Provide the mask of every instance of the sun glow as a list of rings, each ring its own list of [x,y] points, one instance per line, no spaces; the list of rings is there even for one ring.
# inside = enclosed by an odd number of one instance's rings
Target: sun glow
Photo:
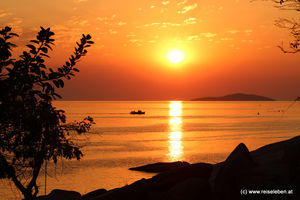
[[[167,56],[169,61],[174,64],[177,64],[183,61],[184,59],[184,54],[179,50],[171,50],[173,51],[169,52]]]

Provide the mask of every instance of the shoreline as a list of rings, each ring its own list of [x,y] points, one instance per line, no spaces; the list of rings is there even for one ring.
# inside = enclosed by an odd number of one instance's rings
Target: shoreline
[[[225,161],[214,164],[204,163],[199,163],[184,165],[174,169],[166,170],[148,179],[142,179],[123,187],[110,190],[100,189],[82,195],[73,191],[55,190],[46,196],[40,196],[38,200],[47,199],[58,199],[62,196],[71,200],[78,200],[82,199],[86,200],[133,199],[194,199],[242,199],[240,198],[253,199],[262,198],[272,195],[278,195],[283,198],[294,199],[299,199],[300,196],[295,191],[299,190],[300,178],[300,135],[290,139],[266,145],[253,151],[249,152],[247,147],[242,142],[232,151]],[[263,192],[260,194],[248,194],[253,190]],[[291,192],[289,194],[283,191]]]

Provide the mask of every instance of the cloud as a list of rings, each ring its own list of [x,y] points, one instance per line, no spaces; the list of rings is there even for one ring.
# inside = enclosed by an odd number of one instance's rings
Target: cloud
[[[20,18],[16,17],[14,18],[13,19],[13,24],[22,24],[23,22],[23,18]]]
[[[99,21],[103,21],[107,19],[107,17],[97,17],[96,19]]]
[[[195,2],[194,4],[183,7],[183,10],[177,12],[180,14],[184,14],[197,8],[198,6],[197,2],[196,4]]]
[[[73,42],[78,40],[79,33],[83,32],[82,31],[82,27],[76,26],[72,26],[72,24],[68,23],[64,25],[63,24],[59,25],[58,24],[51,27],[51,28],[55,33],[56,44],[58,44],[62,46],[63,47],[68,47],[71,45],[73,45]]]
[[[164,28],[168,26],[180,26],[182,25],[177,23],[163,22],[162,25],[163,29]]]
[[[68,20],[68,24],[71,24],[77,26],[77,25],[82,26],[84,26],[91,25],[87,22],[89,21],[85,19],[81,19],[81,17],[77,16],[70,16],[72,17]]]
[[[197,35],[191,35],[193,36],[189,36],[188,35],[187,40],[200,40],[199,36]]]
[[[177,27],[182,25],[181,24],[168,22],[152,22],[154,23],[146,24],[145,24],[141,26],[136,26],[136,28],[141,28],[146,27],[146,28],[155,26],[159,26],[163,28],[165,28],[169,26]]]
[[[170,4],[170,1],[162,1],[162,4],[165,5]]]
[[[5,17],[12,16],[12,13],[6,12],[5,10],[1,10],[0,8],[0,18]]]
[[[86,2],[88,0],[74,0],[75,3],[79,3]]]
[[[96,48],[101,49],[105,47],[106,46],[102,44],[100,45],[95,45]],[[100,38],[97,38],[95,39],[100,40]]]
[[[254,41],[252,40],[241,40],[242,43],[246,43],[247,42],[252,43]]]
[[[183,5],[187,3],[187,0],[183,0],[185,1],[178,2],[177,5],[178,6],[179,6]]]
[[[184,21],[185,24],[193,24],[197,23],[196,18],[193,18],[191,17],[185,20]]]
[[[7,24],[6,22],[6,25],[11,27],[13,28],[13,32],[18,33],[16,34],[22,35],[26,32],[28,31],[24,30],[23,19],[24,18],[14,17],[13,16],[12,20],[9,20]],[[32,35],[29,36],[32,37]],[[27,27],[26,29],[28,29]]]
[[[114,30],[110,29],[109,32],[111,34],[117,34],[118,32]]]
[[[111,15],[110,17],[104,16],[106,17],[97,17],[96,19],[100,21],[113,20],[115,17],[116,19],[116,14]]]
[[[128,23],[124,22],[121,21],[117,23],[118,26],[122,26],[127,24]]]
[[[88,20],[83,20],[78,23],[81,27],[82,26],[88,25]]]
[[[8,13],[3,12],[5,13],[0,13],[0,17],[3,17],[7,15]]]
[[[136,35],[134,34],[130,34],[126,35],[126,37],[136,37]]]
[[[254,31],[250,29],[247,29],[243,30],[228,30],[227,33],[234,34],[240,33],[244,33],[249,34],[253,32]]]
[[[130,39],[129,42],[134,43],[138,42],[140,40],[134,39]]]
[[[108,22],[112,20],[111,19],[107,17],[97,17],[97,20],[102,22],[107,25],[112,25],[111,22]]]
[[[226,32],[233,34],[239,33],[241,31],[237,30],[229,30]]]
[[[145,24],[142,26],[146,27],[155,26],[162,24],[158,22],[154,22],[150,24]],[[137,28],[139,28],[138,26]]]
[[[234,39],[232,38],[222,38],[219,40],[224,41],[230,41]]]
[[[156,43],[156,40],[149,40],[148,43]]]
[[[204,33],[199,33],[203,36],[209,38],[215,37],[217,34],[208,32],[202,32]]]
[[[120,22],[117,18],[117,16],[118,15],[114,14],[109,17],[97,17],[96,19],[101,22],[102,22],[106,25],[112,26],[116,25],[117,26],[123,26],[127,24],[127,22],[121,21]]]

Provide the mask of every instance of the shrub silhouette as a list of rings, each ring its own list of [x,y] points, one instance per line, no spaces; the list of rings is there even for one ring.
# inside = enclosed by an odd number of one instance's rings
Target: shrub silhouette
[[[280,18],[275,21],[275,25],[276,25],[281,28],[287,29],[290,33],[293,39],[290,43],[289,41],[289,47],[285,47],[282,45],[277,46],[285,53],[299,53],[300,51],[299,44],[300,46],[300,25],[299,20],[284,18]],[[289,10],[297,12],[300,12],[300,1],[298,0],[270,0],[275,3],[275,7],[276,7],[282,10]]]
[[[63,66],[56,69],[49,68],[45,64],[45,59],[49,57],[48,53],[52,48],[54,41],[53,37],[54,33],[50,31],[50,28],[45,29],[42,27],[38,33],[35,40],[31,40],[27,50],[17,59],[12,59],[12,48],[17,46],[10,42],[11,38],[19,36],[12,32],[10,27],[5,27],[0,32],[0,141],[0,168],[2,171],[2,175],[10,179],[22,193],[25,199],[30,200],[35,198],[39,191],[36,181],[41,168],[45,161],[50,160],[56,163],[59,157],[70,159],[75,158],[79,160],[83,155],[79,146],[72,142],[70,135],[71,132],[82,133],[88,131],[93,123],[93,119],[89,116],[80,122],[75,122],[70,124],[66,124],[66,118],[63,110],[56,109],[52,104],[52,100],[62,97],[55,92],[56,88],[64,88],[64,79],[70,79],[75,73],[80,71],[73,66],[87,53],[86,48],[93,44],[90,35],[83,35],[79,43],[78,41],[74,52]]]

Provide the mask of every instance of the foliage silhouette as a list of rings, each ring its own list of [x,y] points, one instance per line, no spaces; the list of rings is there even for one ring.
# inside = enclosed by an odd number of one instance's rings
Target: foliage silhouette
[[[87,52],[86,48],[90,46],[93,42],[90,35],[83,35],[75,50],[68,60],[63,66],[56,69],[49,68],[45,64],[45,58],[49,58],[48,53],[54,44],[53,33],[50,28],[44,29],[42,26],[35,39],[30,41],[30,44],[26,45],[29,48],[17,59],[12,59],[12,48],[17,46],[10,42],[11,38],[19,36],[12,32],[10,27],[5,27],[0,32],[0,137],[0,168],[2,171],[2,175],[10,179],[22,193],[26,200],[31,200],[35,198],[39,191],[36,181],[42,166],[46,160],[52,160],[55,164],[60,157],[68,159],[76,158],[78,160],[83,156],[79,146],[72,142],[71,134],[76,133],[80,134],[88,131],[93,123],[92,117],[87,117],[83,121],[66,124],[66,118],[63,110],[56,109],[52,104],[52,100],[62,97],[55,92],[55,88],[64,88],[64,79],[69,79],[73,76],[75,72],[79,72],[75,65]]]
[[[284,53],[296,53],[300,52],[299,46],[300,44],[300,22],[296,20],[293,19],[279,18],[275,23],[278,27],[288,29],[292,37],[293,37],[293,41],[290,42],[288,47],[284,47],[283,44],[278,46]],[[276,5],[277,8],[284,10],[290,10],[298,12],[300,12],[300,0],[272,0]]]

